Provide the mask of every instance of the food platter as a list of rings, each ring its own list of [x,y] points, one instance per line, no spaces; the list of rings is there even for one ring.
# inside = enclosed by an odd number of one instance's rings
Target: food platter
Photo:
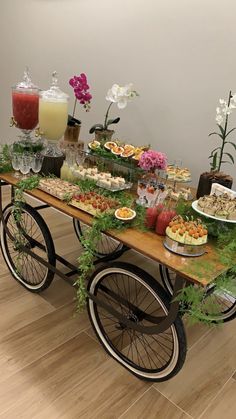
[[[136,212],[130,208],[124,207],[120,208],[118,208],[115,212],[115,217],[118,219],[122,221],[129,221],[133,220],[136,216]]]
[[[209,218],[219,221],[229,223],[236,223],[236,220],[231,220],[223,218],[218,217],[213,215],[208,214],[202,211],[198,208],[198,200],[194,200],[196,201],[192,202],[192,208],[197,212],[203,216]]]

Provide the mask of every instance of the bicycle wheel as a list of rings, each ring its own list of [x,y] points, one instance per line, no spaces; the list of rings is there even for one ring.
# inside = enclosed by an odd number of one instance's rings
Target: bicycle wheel
[[[39,256],[52,265],[56,266],[56,261],[54,245],[48,228],[42,217],[33,208],[26,204],[23,205],[23,210],[20,223],[15,221],[13,213],[13,205],[9,204],[3,211],[5,222],[10,233],[16,240],[13,240],[7,235],[2,222],[0,226],[0,234],[2,254],[7,265],[13,277],[31,292],[39,292],[47,288],[50,284],[54,276],[54,272],[27,253],[19,249],[17,243],[17,237],[19,237],[19,228],[21,231],[21,240],[24,245],[29,247],[35,254]]]
[[[212,322],[221,321],[225,322],[233,320],[236,316],[236,298],[226,292],[222,291],[220,292],[216,290],[214,292],[214,283],[212,285],[206,292],[205,299],[210,297],[214,305],[214,299],[217,305],[218,304],[220,308],[220,312],[214,315],[209,313],[209,318]],[[170,295],[174,294],[173,293],[173,286],[175,279],[176,275],[174,271],[172,271],[168,268],[162,265],[159,265],[160,274],[162,281]]]
[[[175,321],[165,332],[154,335],[149,335],[138,332],[122,323],[113,315],[95,303],[92,299],[88,299],[88,311],[91,322],[100,342],[109,354],[132,373],[140,378],[151,381],[163,381],[175,375],[181,368],[184,362],[186,354],[186,341],[184,329],[181,319],[178,315]],[[169,310],[170,299],[160,285],[146,272],[130,264],[119,262],[115,262],[99,268],[93,274],[88,285],[88,291],[112,307],[126,318],[141,325],[149,326],[154,325],[147,316],[166,316]]]
[[[113,255],[118,251],[119,251],[123,248],[123,244],[116,240],[110,237],[105,234],[102,234],[102,238],[101,239],[98,243],[97,250],[94,254],[94,256],[99,258]],[[90,227],[76,219],[73,219],[73,223],[74,229],[78,239],[81,243],[81,237],[83,237],[87,229],[91,228]]]

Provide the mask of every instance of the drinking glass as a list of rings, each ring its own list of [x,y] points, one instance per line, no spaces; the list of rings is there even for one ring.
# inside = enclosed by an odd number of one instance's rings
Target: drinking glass
[[[158,195],[159,190],[158,187],[158,183],[154,181],[152,181],[148,183],[146,189],[146,197],[148,205],[148,207],[153,207]]]
[[[31,168],[34,173],[39,173],[41,171],[43,162],[44,156],[40,154],[35,154],[32,159]]]
[[[19,167],[20,171],[23,175],[23,179],[24,178],[28,177],[25,175],[29,174],[31,167],[32,160],[32,156],[26,154],[22,154],[22,156],[20,158],[20,163]]]
[[[137,193],[139,197],[139,200],[138,198],[137,203],[143,206],[146,206],[147,202],[146,197],[145,198],[146,194],[147,181],[146,181],[144,179],[138,180],[138,184]]]
[[[19,169],[20,171],[20,161],[21,155],[18,153],[12,153],[11,158],[11,163],[14,170],[14,172],[15,170],[14,177],[19,178],[20,174]]]

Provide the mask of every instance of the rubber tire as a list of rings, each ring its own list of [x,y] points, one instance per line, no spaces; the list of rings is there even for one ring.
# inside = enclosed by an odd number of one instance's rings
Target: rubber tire
[[[170,295],[173,295],[173,286],[171,281],[169,277],[169,269],[166,267],[162,265],[159,265],[159,270],[161,279],[163,284],[167,291]],[[224,323],[231,321],[236,318],[236,300],[226,317],[225,317],[224,313],[222,317],[220,316],[215,317],[215,318],[211,316],[212,318],[212,323],[216,323],[217,321],[221,321]],[[207,292],[206,295],[207,297]]]
[[[81,224],[79,220],[73,218],[73,226],[77,237],[80,242],[81,242],[81,236],[83,236],[83,232],[81,226]],[[109,253],[107,253],[95,252],[94,255],[95,257],[100,258],[108,256],[112,256],[111,257],[118,251],[122,249],[123,245],[122,243],[119,243],[116,249]],[[109,239],[108,235],[107,238]]]
[[[180,317],[178,316],[171,327],[174,327],[178,344],[178,353],[177,360],[173,368],[167,375],[163,375],[163,370],[160,377],[146,376],[143,373],[136,371],[117,354],[109,345],[100,328],[96,318],[96,309],[95,312],[93,307],[97,305],[90,299],[88,299],[87,306],[89,317],[94,330],[100,342],[108,354],[127,369],[134,375],[143,380],[157,382],[165,381],[176,375],[181,369],[184,363],[186,357],[187,347],[184,326]],[[106,275],[109,274],[109,270],[117,271],[117,273],[121,271],[140,277],[141,281],[159,297],[164,305],[167,313],[170,306],[170,299],[168,295],[158,282],[153,277],[143,270],[133,265],[122,262],[114,262],[100,267],[94,272],[89,281],[88,286],[88,291],[93,293],[93,288],[95,288],[97,280],[102,272]],[[95,325],[94,318],[96,322]]]
[[[1,221],[0,228],[0,232],[1,248],[3,257],[14,279],[31,292],[34,293],[39,293],[48,288],[52,281],[54,277],[54,272],[49,269],[46,276],[41,283],[34,287],[26,282],[19,276],[15,270],[13,265],[9,259],[9,252],[7,246],[6,237],[6,233],[3,227],[3,223]],[[56,267],[56,258],[54,244],[51,235],[47,226],[41,215],[32,207],[28,204],[24,204],[23,207],[24,212],[28,213],[35,221],[38,225],[44,238],[48,257],[48,261],[52,266]],[[3,215],[7,222],[9,217],[11,213],[10,209],[13,208],[13,204],[8,204],[3,211]]]

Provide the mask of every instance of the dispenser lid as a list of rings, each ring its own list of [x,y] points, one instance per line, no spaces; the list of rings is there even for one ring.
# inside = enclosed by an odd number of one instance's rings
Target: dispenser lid
[[[30,75],[29,69],[26,65],[26,67],[24,71],[23,80],[15,85],[14,87],[13,85],[13,89],[17,89],[27,91],[32,91],[39,90],[39,89],[32,81]]]
[[[61,90],[58,85],[58,78],[57,73],[55,70],[52,74],[52,83],[50,88],[46,91],[42,91],[40,92],[40,96],[43,100],[47,101],[58,102],[68,102],[69,98],[69,95],[68,95]]]

